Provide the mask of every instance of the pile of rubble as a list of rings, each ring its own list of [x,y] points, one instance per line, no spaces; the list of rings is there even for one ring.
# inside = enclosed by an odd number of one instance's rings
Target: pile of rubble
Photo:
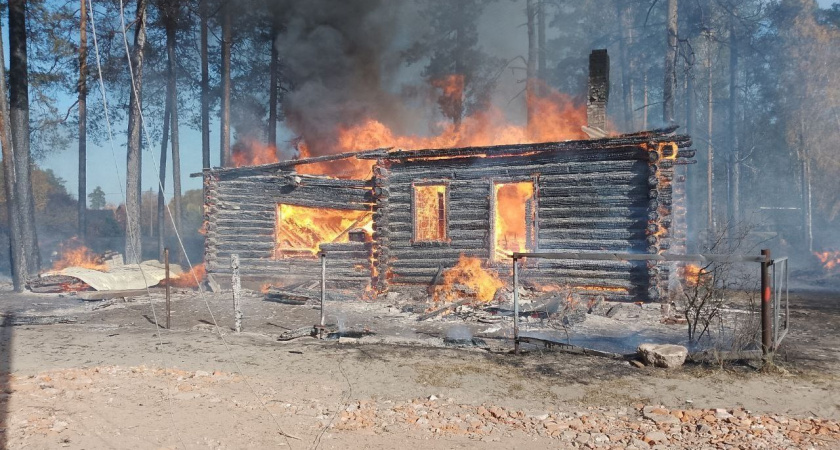
[[[523,411],[488,405],[473,406],[454,403],[451,399],[442,402],[433,396],[428,399],[416,399],[408,402],[372,401],[358,401],[345,408],[333,422],[323,424],[337,430],[349,431],[364,430],[380,433],[426,432],[441,436],[460,435],[483,441],[498,441],[517,432],[561,441],[563,447],[603,449],[614,448],[687,448],[745,446],[752,448],[815,447],[836,448],[840,443],[840,424],[836,421],[810,418],[797,419],[774,415],[758,415],[742,409],[668,409],[661,407],[639,405],[623,408],[590,408],[576,412],[558,411],[530,414]]]

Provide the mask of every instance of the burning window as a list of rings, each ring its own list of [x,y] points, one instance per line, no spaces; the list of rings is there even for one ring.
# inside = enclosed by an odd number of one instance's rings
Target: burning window
[[[414,242],[447,242],[447,211],[448,207],[447,188],[446,184],[434,184],[432,185],[415,185],[413,202],[414,208]]]
[[[279,257],[301,255],[313,255],[318,253],[320,244],[348,242],[350,230],[360,228],[365,229],[370,234],[372,230],[372,214],[368,211],[348,210],[325,208],[309,207],[285,204],[278,204],[276,212],[276,219],[275,238],[276,248],[275,255]]]
[[[534,182],[502,183],[494,183],[493,188],[493,197],[494,219],[493,225],[494,237],[491,251],[494,260],[500,261],[505,259],[514,252],[524,252],[534,247],[535,236],[536,211]]]

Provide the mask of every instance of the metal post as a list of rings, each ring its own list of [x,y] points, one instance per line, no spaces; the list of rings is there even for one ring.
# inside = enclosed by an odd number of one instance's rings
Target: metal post
[[[519,333],[519,300],[518,259],[513,256],[513,291],[514,313],[514,353],[518,355],[520,350]]]
[[[321,290],[320,307],[321,305],[320,314],[320,321],[319,323],[322,328],[325,326],[325,311],[326,275],[326,255],[323,251],[319,254],[321,261]]]
[[[238,254],[231,255],[232,284],[235,320],[235,331],[238,333],[242,331],[242,320],[243,316],[241,308],[241,283],[239,269],[239,259]]]
[[[762,339],[762,353],[767,356],[772,350],[772,339],[771,294],[770,277],[771,253],[769,249],[761,249],[761,255],[765,257],[765,261],[761,262],[761,317]]]
[[[170,287],[170,274],[169,253],[169,249],[165,247],[164,252],[165,278],[165,288],[166,310],[166,329],[170,329],[171,306]]]

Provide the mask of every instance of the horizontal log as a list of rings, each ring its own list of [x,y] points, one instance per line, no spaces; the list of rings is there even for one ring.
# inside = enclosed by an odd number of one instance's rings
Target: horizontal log
[[[273,208],[269,210],[257,211],[241,211],[243,210],[234,211],[226,210],[217,212],[212,216],[217,222],[224,221],[230,221],[239,223],[246,222],[252,222],[256,224],[272,226],[275,224],[276,216],[276,212]]]
[[[457,260],[462,254],[466,256],[486,259],[489,254],[489,246],[483,246],[478,248],[468,249],[463,249],[448,247],[429,249],[419,249],[408,246],[406,247],[392,247],[389,248],[389,256],[391,261],[414,259],[422,258],[425,259],[453,259]]]
[[[283,199],[283,201],[265,202],[260,202],[258,195],[253,195],[248,198],[237,201],[220,201],[217,207],[221,210],[271,211],[276,211],[276,206],[280,203],[317,208],[321,208],[343,210],[355,210],[370,211],[372,204],[350,203],[344,203],[321,200],[310,200],[302,201],[295,199]]]
[[[583,182],[597,180],[605,176],[616,181],[620,180],[629,181],[646,180],[649,174],[647,166],[640,163],[624,166],[620,166],[611,162],[587,168],[582,166],[572,167],[567,167],[563,165],[505,166],[500,165],[482,169],[478,168],[471,168],[456,170],[446,167],[442,167],[423,172],[408,170],[392,175],[390,186],[392,194],[401,190],[405,190],[404,186],[416,181],[434,181],[450,179],[455,180],[493,180],[499,182],[513,182],[524,181],[538,175],[541,180],[545,178],[555,183],[566,182],[579,184]]]
[[[487,239],[488,235],[486,231],[466,230],[454,229],[450,227],[449,232],[447,236],[453,245],[458,242],[475,240],[477,238]],[[389,233],[389,238],[393,241],[401,241],[405,242],[410,241],[413,237],[413,233],[410,231],[398,231]]]
[[[608,172],[631,168],[648,171],[648,163],[640,159],[622,158],[615,155],[598,157],[593,154],[586,155],[582,154],[564,158],[542,157],[488,158],[473,158],[456,160],[397,163],[392,166],[389,180],[391,184],[403,182],[407,174],[415,178],[434,178],[451,172],[456,175],[450,178],[457,179],[473,178],[475,176],[481,177],[487,174],[496,177],[517,177],[525,175],[547,173],[581,173],[598,171]],[[642,155],[637,153],[637,157]]]
[[[541,228],[538,233],[541,240],[552,241],[567,239],[598,240],[614,240],[637,241],[645,240],[647,236],[645,229],[557,229]]]
[[[350,251],[354,252],[363,251],[367,250],[373,247],[373,243],[369,242],[347,242],[345,243],[335,243],[321,244],[320,247],[323,251],[337,252]]]
[[[216,225],[214,230],[218,236],[230,236],[229,239],[236,240],[241,240],[250,237],[260,237],[266,239],[266,241],[274,241],[275,232],[274,227],[238,227],[232,224],[226,224],[224,225]]]
[[[646,218],[607,217],[597,218],[584,217],[582,218],[572,216],[563,218],[552,218],[540,217],[539,229],[605,229],[643,229],[647,224]]]
[[[327,198],[336,201],[344,201],[354,203],[369,203],[371,198],[368,191],[360,190],[343,190],[315,188],[300,188],[292,190],[278,190],[262,184],[255,184],[246,188],[226,189],[222,189],[213,197],[216,202],[233,201],[241,201],[255,196],[258,192],[260,197],[277,201],[284,199],[293,199],[299,202],[303,202]]]
[[[546,219],[575,217],[580,218],[646,218],[649,210],[647,206],[627,207],[613,207],[603,208],[593,207],[577,208],[569,206],[567,207],[545,207],[540,203],[538,210],[538,215],[541,221]]]
[[[487,248],[488,242],[484,239],[471,239],[469,240],[460,240],[447,243],[421,242],[415,243],[411,243],[408,241],[392,240],[390,247],[392,250],[401,249],[414,249],[417,251],[426,251],[429,249],[444,247],[463,250],[480,249]]]
[[[593,241],[585,240],[548,240],[540,239],[540,250],[563,251],[590,250],[597,250],[605,252],[622,252],[645,251],[648,244],[640,242],[638,243],[619,240],[597,240]]]

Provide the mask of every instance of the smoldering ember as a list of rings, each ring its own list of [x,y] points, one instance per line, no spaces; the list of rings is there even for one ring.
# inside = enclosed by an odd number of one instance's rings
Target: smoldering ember
[[[8,0],[0,29],[0,136],[3,166],[0,227],[0,448],[462,448],[713,449],[840,448],[840,82],[840,4],[831,0],[584,0],[351,0],[140,0],[128,2]]]

